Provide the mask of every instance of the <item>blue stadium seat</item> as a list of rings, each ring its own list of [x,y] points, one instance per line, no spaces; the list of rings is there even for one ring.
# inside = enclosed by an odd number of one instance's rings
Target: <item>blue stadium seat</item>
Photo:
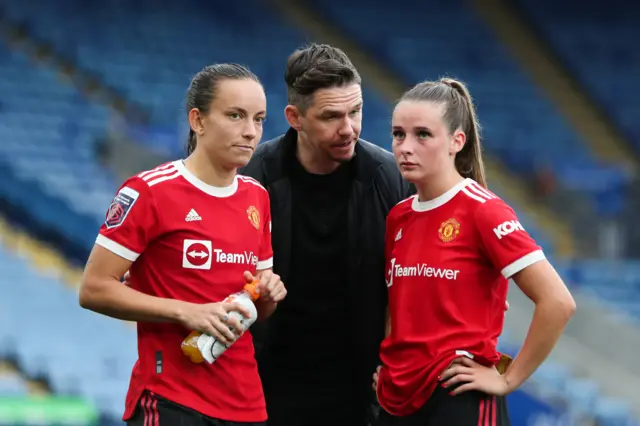
[[[582,414],[588,413],[592,413],[594,407],[600,397],[598,385],[593,381],[582,379],[575,379],[567,382],[564,388],[564,391],[568,399],[572,401],[571,405],[574,412]]]
[[[11,20],[24,23],[31,33],[50,43],[55,50],[91,72],[152,115],[153,126],[129,129],[142,143],[169,157],[181,156],[186,133],[184,94],[192,75],[204,66],[217,61],[237,61],[247,65],[261,77],[268,95],[269,113],[264,140],[277,135],[288,127],[281,111],[287,105],[283,77],[286,56],[306,38],[283,22],[259,0],[240,3],[199,0],[159,0],[84,2],[77,0],[15,2],[0,0],[0,5]],[[405,8],[388,9],[363,0],[346,3],[333,0],[315,6],[381,60],[390,64],[409,83],[448,74],[467,81],[479,107],[488,150],[502,158],[511,169],[530,177],[540,164],[552,164],[565,185],[595,194],[624,180],[621,174],[601,166],[482,24],[458,0],[414,5],[410,15]],[[0,42],[0,198],[22,208],[39,221],[89,250],[117,184],[111,173],[96,162],[95,153],[100,140],[109,132],[110,111],[102,104],[85,98],[72,83],[48,67],[38,64]],[[120,418],[129,375],[136,358],[135,330],[123,324],[78,308],[76,292],[63,285],[56,276],[40,275],[23,259],[0,249],[0,295],[0,358],[14,359],[29,376],[46,378],[56,393],[82,396],[98,405],[108,418]],[[640,264],[581,261],[560,265],[563,276],[640,317]],[[617,401],[603,400],[595,384],[575,377],[567,366],[548,363],[533,377],[547,393],[564,393],[575,411],[588,411],[606,426],[617,426],[628,417],[628,409]],[[389,149],[391,104],[365,86],[365,117],[363,137]],[[528,216],[520,213],[521,222],[549,253],[548,243]],[[0,378],[0,394],[26,392],[15,379]],[[507,334],[500,339],[501,350],[514,356],[516,352]],[[615,51],[610,59],[619,65],[628,59],[625,52]],[[449,31],[452,23],[466,31]],[[193,39],[193,28],[198,28],[197,43]],[[21,324],[9,329],[2,324]],[[370,22],[386,22],[383,27]]]
[[[62,395],[80,395],[93,403],[114,420],[121,417],[131,371],[137,357],[136,330],[122,323],[81,309],[78,305],[77,293],[53,277],[40,276],[22,259],[0,249],[0,268],[3,272],[3,279],[0,283],[0,291],[3,295],[0,305],[3,321],[0,330],[0,357],[14,359],[23,371],[31,377],[46,379],[55,392]],[[24,388],[10,379],[3,380],[0,375],[0,396],[6,393],[24,392]],[[17,326],[6,327],[6,323]]]
[[[13,375],[4,375],[0,373],[0,398],[4,397],[23,396],[27,394],[28,390],[25,381],[21,377]]]
[[[94,404],[112,421],[116,421],[122,414],[130,373],[137,357],[135,329],[117,321],[81,309],[78,305],[76,292],[63,284],[55,277],[40,275],[26,260],[0,248],[0,268],[5,279],[0,280],[0,293],[4,295],[0,300],[0,357],[13,359],[29,377],[46,379],[57,394],[80,396]],[[570,371],[566,366],[548,363],[536,373],[536,380],[542,382],[544,387],[556,391],[565,390],[575,403],[583,404],[594,395],[584,386],[580,392],[578,384],[570,385],[573,379]],[[0,375],[0,395],[26,392],[26,387],[14,379],[4,379]],[[515,356],[517,350],[510,341],[510,337],[506,334],[500,338],[500,350]],[[621,413],[612,402],[600,408],[599,415],[610,418]],[[7,327],[2,324],[20,324],[20,327]]]
[[[34,32],[51,43],[60,53],[77,62],[80,67],[97,75],[108,85],[117,89],[128,99],[145,107],[151,113],[154,126],[150,129],[131,129],[132,133],[160,153],[171,157],[182,156],[187,127],[185,121],[184,98],[190,79],[204,66],[217,62],[237,62],[248,65],[262,80],[267,90],[269,116],[265,126],[265,140],[283,132],[287,125],[282,112],[286,103],[283,75],[286,58],[293,50],[304,42],[305,37],[286,25],[262,2],[252,1],[251,5],[219,2],[213,3],[196,0],[188,0],[179,4],[169,0],[139,2],[140,15],[131,13],[131,3],[113,0],[93,3],[66,0],[55,5],[44,0],[37,0],[38,14],[31,13],[29,8],[6,0],[4,6],[14,20],[29,24]],[[365,90],[367,109],[372,117],[363,135],[387,147],[390,141],[389,118],[389,105],[369,90]],[[198,43],[194,43],[191,33],[191,28],[199,28]],[[239,33],[234,19],[242,19],[244,31]],[[269,33],[268,39],[260,36]],[[147,12],[155,8],[153,15]]]
[[[587,418],[597,418],[601,422],[598,426],[607,424],[625,426],[633,425],[628,409],[623,402],[603,397],[597,384],[593,381],[576,376],[569,365],[561,364],[548,360],[539,367],[530,380],[528,387],[540,397],[566,407],[568,414],[574,419]],[[511,335],[504,333],[499,339],[498,350],[513,357],[517,355],[519,348]],[[577,421],[575,424],[584,424]]]
[[[138,2],[139,13],[131,13],[131,3],[126,1],[87,2],[64,0],[54,5],[44,0],[37,0],[38,14],[31,13],[28,8],[5,0],[5,8],[13,19],[27,24],[36,35],[52,44],[57,51],[100,78],[108,85],[115,88],[131,101],[141,105],[149,112],[155,125],[168,131],[170,137],[160,138],[159,147],[154,139],[145,139],[148,143],[169,156],[181,155],[186,133],[178,134],[176,130],[185,126],[184,96],[192,76],[206,65],[217,62],[239,62],[247,65],[260,76],[268,90],[270,116],[266,124],[266,137],[274,136],[287,127],[282,112],[285,105],[283,76],[286,57],[303,38],[287,25],[283,25],[266,5],[257,1],[242,4],[230,2],[208,2],[200,0],[188,0],[178,3],[168,0],[156,1],[146,0]],[[236,18],[243,21],[243,33],[237,31]],[[198,41],[194,42],[192,28],[198,28]]]
[[[636,44],[640,36],[640,5],[622,0],[613,0],[605,2],[588,2],[577,7],[570,2],[558,2],[551,0],[519,0],[518,3],[539,32],[550,44],[569,70],[578,80],[600,106],[623,131],[640,154],[640,125],[637,118],[640,114],[640,105],[636,96],[640,91],[640,82],[637,77],[640,73],[640,54]]]
[[[550,167],[565,186],[597,195],[605,173],[613,180],[627,181],[627,176],[621,171],[603,164],[588,150],[555,108],[536,87],[482,22],[463,0],[424,2],[408,7],[389,8],[387,3],[372,3],[366,0],[355,0],[347,3],[337,0],[315,2],[312,6],[383,63],[387,64],[409,84],[449,75],[467,82],[478,106],[480,119],[483,124],[485,145],[489,151],[503,160],[513,172],[531,178],[541,167]],[[605,188],[619,193],[621,188],[609,185]]]
[[[77,228],[96,230],[112,196],[116,185],[109,171],[98,165],[95,160],[96,143],[104,136],[108,120],[108,112],[105,107],[82,98],[71,82],[63,79],[53,70],[33,64],[24,53],[9,50],[8,46],[0,41],[0,80],[3,84],[0,114],[0,169],[1,181],[0,192],[4,198],[16,205],[25,206],[52,228],[65,227],[68,235],[83,235]]]
[[[595,418],[598,422],[599,426],[630,426],[630,411],[628,406],[620,401],[603,398],[596,402],[594,409]]]
[[[172,1],[141,0],[132,14],[130,2],[112,1],[87,3],[76,0],[64,0],[54,5],[46,0],[35,0],[39,13],[31,13],[34,6],[0,0],[11,19],[31,24],[31,29],[87,69],[91,69],[125,92],[129,99],[145,106],[153,115],[156,124],[152,128],[130,129],[136,139],[148,142],[160,152],[170,156],[181,156],[187,133],[182,107],[186,88],[192,75],[204,66],[216,61],[237,61],[249,65],[263,80],[268,95],[269,113],[263,140],[276,136],[288,127],[282,112],[287,100],[283,77],[286,56],[304,42],[305,37],[283,23],[262,3],[254,0],[250,8],[229,3],[209,3],[202,0],[188,0],[178,6]],[[95,144],[106,132],[108,113],[106,108],[84,100],[69,81],[61,81],[51,69],[34,66],[24,55],[12,52],[0,44],[0,55],[9,66],[0,69],[0,81],[6,76],[14,81],[0,114],[0,137],[8,142],[0,147],[0,196],[32,212],[36,219],[89,250],[117,185],[109,173],[94,161]],[[364,92],[366,116],[362,136],[389,150],[391,105],[366,86]],[[550,253],[546,239],[526,216],[520,213],[523,224]],[[252,30],[240,32],[231,20],[242,15],[242,26]],[[188,29],[197,27],[202,30],[196,46]],[[38,102],[29,103],[24,93],[38,94]],[[254,38],[254,34],[269,34],[270,38]],[[31,122],[42,123],[35,129],[26,126]],[[33,77],[28,79],[17,78],[25,75]],[[172,25],[157,26],[166,21]]]
[[[631,319],[640,323],[640,261],[614,261],[595,259],[584,259],[564,262],[562,267],[563,277],[569,282],[580,287],[604,303],[609,303],[617,309],[630,315]]]

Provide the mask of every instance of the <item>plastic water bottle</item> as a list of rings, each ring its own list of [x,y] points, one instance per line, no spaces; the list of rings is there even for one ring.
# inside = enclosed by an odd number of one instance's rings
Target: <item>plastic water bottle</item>
[[[193,363],[201,363],[205,361],[211,364],[224,353],[229,348],[215,337],[193,330],[181,344],[182,351]],[[260,297],[256,287],[256,282],[250,284],[246,284],[241,292],[235,293],[224,299],[222,303],[235,303],[245,308],[250,315],[249,318],[244,317],[240,312],[234,311],[229,312],[229,318],[234,318],[238,320],[244,332],[257,320],[257,310],[254,302]]]

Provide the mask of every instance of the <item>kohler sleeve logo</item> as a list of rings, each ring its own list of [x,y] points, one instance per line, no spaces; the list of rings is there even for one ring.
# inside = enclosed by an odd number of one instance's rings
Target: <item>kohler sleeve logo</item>
[[[501,224],[495,228],[493,230],[495,234],[499,240],[515,231],[524,231],[524,229],[518,220],[511,220],[510,221],[506,221]]]

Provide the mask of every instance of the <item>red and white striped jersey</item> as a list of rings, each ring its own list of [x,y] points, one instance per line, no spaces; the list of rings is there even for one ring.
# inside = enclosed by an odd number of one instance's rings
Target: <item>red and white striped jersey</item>
[[[130,269],[133,288],[146,294],[196,303],[219,302],[230,294],[241,291],[245,283],[242,272],[272,268],[270,203],[267,191],[255,179],[238,175],[229,187],[213,187],[201,181],[186,169],[182,161],[176,161],[139,174],[127,180],[118,191],[95,243],[134,263]],[[265,402],[255,360],[251,333],[246,333],[213,364],[193,364],[181,352],[181,343],[190,331],[177,324],[159,323],[138,323],[138,344],[139,358],[133,370],[124,419],[131,417],[144,389],[208,416],[240,422],[257,422],[266,420]]]
[[[425,403],[437,385],[437,378],[455,357],[465,354],[486,365],[496,365],[500,356],[496,349],[497,340],[502,331],[509,278],[526,267],[545,258],[542,250],[521,226],[514,211],[494,194],[469,178],[435,199],[421,203],[416,196],[406,199],[394,207],[388,216],[385,249],[391,332],[381,345],[382,368],[378,388],[378,397],[382,407],[391,414],[403,416],[413,413]]]

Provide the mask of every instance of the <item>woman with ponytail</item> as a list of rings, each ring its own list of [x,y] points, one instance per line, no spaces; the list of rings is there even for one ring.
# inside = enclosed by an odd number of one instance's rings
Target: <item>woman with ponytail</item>
[[[216,64],[205,68],[194,77],[187,92],[186,111],[190,125],[187,158],[164,164],[131,177],[124,182],[113,199],[85,268],[79,298],[82,307],[110,317],[137,322],[138,358],[132,372],[123,418],[128,426],[167,425],[198,426],[264,426],[267,418],[266,404],[257,367],[251,333],[230,313],[237,312],[248,318],[250,313],[227,296],[242,291],[246,283],[256,281],[260,297],[256,303],[258,319],[268,317],[287,293],[278,275],[272,272],[271,220],[269,194],[256,180],[237,174],[237,168],[246,166],[261,139],[266,111],[266,98],[263,87],[256,76],[245,67],[235,64]],[[194,362],[181,351],[182,343],[193,330],[213,337],[230,348],[213,362]],[[127,286],[119,282],[127,270]]]
[[[523,228],[512,209],[488,189],[482,160],[478,121],[470,94],[462,82],[447,78],[418,84],[404,94],[393,113],[393,152],[403,177],[416,186],[418,194],[395,205],[387,219],[385,255],[389,304],[387,335],[381,346],[382,365],[374,375],[374,382],[381,407],[379,426],[470,426],[485,425],[502,426],[510,424],[504,396],[518,388],[536,369],[551,351],[575,309],[573,298],[539,247]],[[503,326],[505,305],[509,278],[513,280],[536,306],[530,329],[519,355],[513,361],[497,352],[496,347]]]

